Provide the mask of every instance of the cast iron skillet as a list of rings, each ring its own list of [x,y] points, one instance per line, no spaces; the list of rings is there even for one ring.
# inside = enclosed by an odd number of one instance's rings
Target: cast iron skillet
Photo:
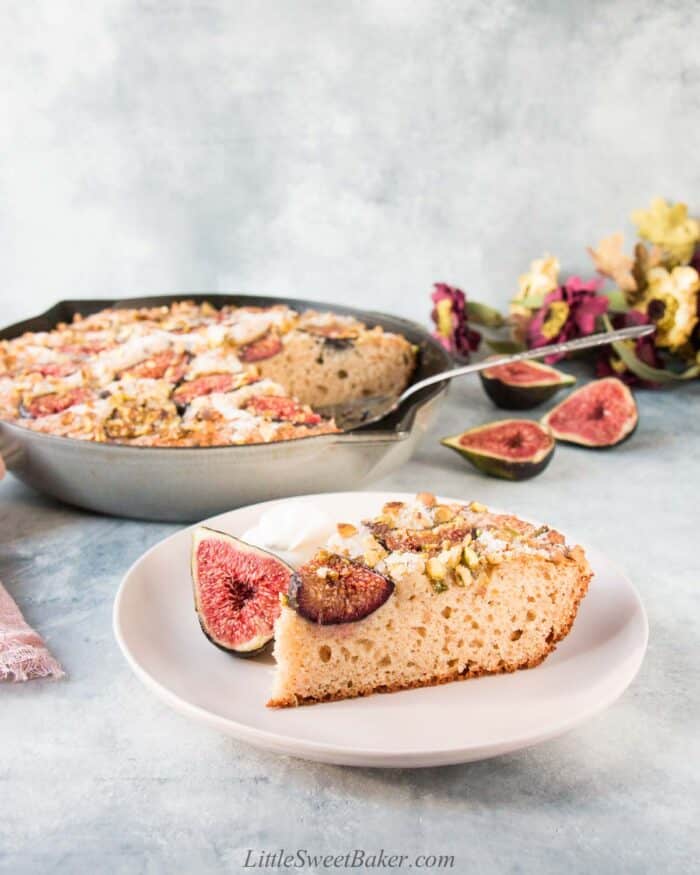
[[[195,520],[242,504],[289,495],[356,488],[406,462],[434,415],[447,386],[447,381],[421,391],[383,421],[339,435],[325,435],[269,444],[221,447],[161,448],[99,443],[36,433],[13,423],[0,421],[0,450],[11,472],[30,485],[67,502],[106,513],[140,518],[179,521]],[[152,307],[187,300],[215,305],[268,306],[281,303],[301,312],[309,309],[324,310],[355,317],[371,327],[378,325],[388,331],[400,333],[418,347],[418,362],[412,381],[439,373],[453,365],[448,354],[420,325],[394,316],[310,300],[242,294],[185,293],[169,295],[114,299],[66,300],[58,303],[42,314],[0,330],[0,340],[14,338],[27,331],[49,331],[61,322],[70,323],[77,312],[86,316],[108,307]]]

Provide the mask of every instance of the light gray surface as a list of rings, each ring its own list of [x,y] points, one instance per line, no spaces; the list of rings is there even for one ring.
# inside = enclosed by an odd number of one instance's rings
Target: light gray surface
[[[650,650],[638,678],[618,704],[562,739],[516,754],[483,763],[423,771],[371,771],[319,766],[263,754],[207,731],[168,710],[143,689],[122,660],[111,635],[111,604],[121,575],[142,552],[175,528],[92,516],[41,499],[11,479],[0,485],[0,575],[32,621],[45,635],[70,676],[65,682],[0,687],[0,872],[92,872],[135,873],[241,871],[247,849],[307,848],[314,853],[343,853],[356,847],[455,855],[455,872],[689,872],[698,860],[698,761],[696,751],[700,714],[697,677],[698,567],[695,555],[700,437],[691,431],[689,412],[700,404],[700,384],[672,393],[641,394],[642,421],[633,439],[613,451],[595,452],[559,447],[547,472],[529,483],[513,484],[483,478],[435,442],[438,437],[495,416],[477,382],[454,386],[444,413],[412,463],[377,488],[428,489],[507,508],[572,529],[625,567],[643,596],[651,626]]]
[[[700,31],[700,3],[650,0],[518,0],[443,2],[432,0],[265,0],[199,0],[26,1],[0,4],[0,155],[0,315],[3,322],[39,311],[60,298],[127,295],[197,289],[255,291],[376,306],[413,318],[425,316],[430,285],[439,280],[461,285],[480,300],[506,301],[529,261],[549,249],[571,270],[589,268],[585,247],[626,224],[629,213],[656,195],[697,200],[700,181],[697,140],[700,82],[695,35]]]

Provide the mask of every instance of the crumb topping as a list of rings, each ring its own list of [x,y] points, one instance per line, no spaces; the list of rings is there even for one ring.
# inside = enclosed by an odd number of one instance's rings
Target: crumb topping
[[[511,515],[492,513],[481,503],[441,505],[429,493],[420,493],[413,502],[392,502],[385,504],[380,515],[359,525],[344,523],[338,525],[338,531],[328,540],[327,550],[362,562],[398,582],[406,575],[426,574],[435,592],[444,591],[449,585],[469,586],[491,567],[516,556],[538,556],[553,562],[559,561],[569,553],[563,537],[545,525],[537,527]]]

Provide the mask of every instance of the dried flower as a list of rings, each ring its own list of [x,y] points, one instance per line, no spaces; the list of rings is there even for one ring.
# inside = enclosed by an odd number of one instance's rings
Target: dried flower
[[[669,204],[662,198],[655,198],[648,209],[633,212],[632,219],[638,229],[639,236],[661,247],[668,255],[669,266],[686,264],[691,260],[697,244],[700,240],[700,222],[688,216],[687,205],[683,203]]]
[[[543,304],[530,321],[527,327],[527,345],[533,348],[590,335],[596,331],[596,319],[607,311],[609,300],[597,294],[602,282],[595,280],[585,282],[573,275],[563,285],[546,295]],[[559,361],[564,355],[552,355],[545,359],[549,364]]]
[[[533,313],[542,303],[545,296],[557,288],[560,265],[558,259],[546,254],[543,258],[531,261],[529,271],[518,278],[519,292],[511,302],[510,309],[510,321],[513,340],[522,343],[526,340],[527,325]]]
[[[643,300],[637,305],[636,309],[646,314],[657,326],[655,341],[657,346],[676,350],[689,340],[698,321],[698,295],[700,291],[700,278],[696,270],[689,266],[679,266],[670,271],[663,267],[654,267],[647,274],[648,285]]]
[[[468,361],[471,352],[478,349],[481,338],[479,333],[470,328],[468,318],[466,296],[464,292],[457,288],[443,283],[436,283],[431,298],[434,305],[431,316],[436,326],[436,331],[432,334],[451,354]]]

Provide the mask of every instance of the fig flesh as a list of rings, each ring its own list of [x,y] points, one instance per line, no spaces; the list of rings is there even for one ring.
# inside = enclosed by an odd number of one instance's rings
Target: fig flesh
[[[136,365],[121,372],[120,377],[128,377],[158,379],[164,379],[169,382],[176,383],[183,379],[187,368],[188,359],[186,355],[176,353],[170,349],[151,357]]]
[[[272,421],[283,422],[289,422],[300,425],[315,425],[322,422],[322,417],[314,412],[311,408],[301,404],[294,399],[284,396],[256,395],[250,397],[245,408]]]
[[[283,346],[280,337],[275,333],[271,332],[241,348],[239,355],[242,361],[246,363],[251,363],[268,359],[273,357],[282,351]]]
[[[173,392],[172,399],[179,408],[184,408],[195,398],[214,393],[227,392],[233,389],[236,384],[236,375],[228,373],[216,373],[202,376],[180,384]]]
[[[81,403],[89,399],[91,395],[90,390],[83,388],[77,388],[61,393],[52,393],[39,396],[22,406],[22,412],[25,417],[37,418],[62,412],[73,406]]]
[[[290,580],[289,593],[289,603],[301,616],[320,625],[331,625],[358,621],[370,615],[386,602],[394,590],[394,585],[391,580],[360,562],[335,554],[320,551],[315,557],[297,570]]]
[[[443,439],[441,443],[459,453],[478,469],[491,476],[517,481],[531,478],[542,472],[550,462],[555,448],[555,442],[549,431],[541,425],[529,420],[509,419],[494,422],[471,429],[457,435]]]
[[[230,535],[201,526],[194,530],[191,559],[191,570],[194,592],[195,607],[202,630],[208,639],[217,646],[238,656],[249,656],[260,652],[272,640],[274,623],[281,611],[280,595],[287,592],[292,569],[277,557]]]
[[[563,388],[572,386],[576,381],[575,377],[536,361],[521,361],[495,367],[479,372],[484,389],[494,403],[500,408],[518,410],[530,409],[547,401]]]
[[[546,414],[541,421],[552,433],[557,440],[593,448],[605,448],[614,446],[629,438],[636,428],[639,419],[637,406],[633,394],[623,382],[615,377],[608,377],[591,382],[570,394],[566,399]]]

